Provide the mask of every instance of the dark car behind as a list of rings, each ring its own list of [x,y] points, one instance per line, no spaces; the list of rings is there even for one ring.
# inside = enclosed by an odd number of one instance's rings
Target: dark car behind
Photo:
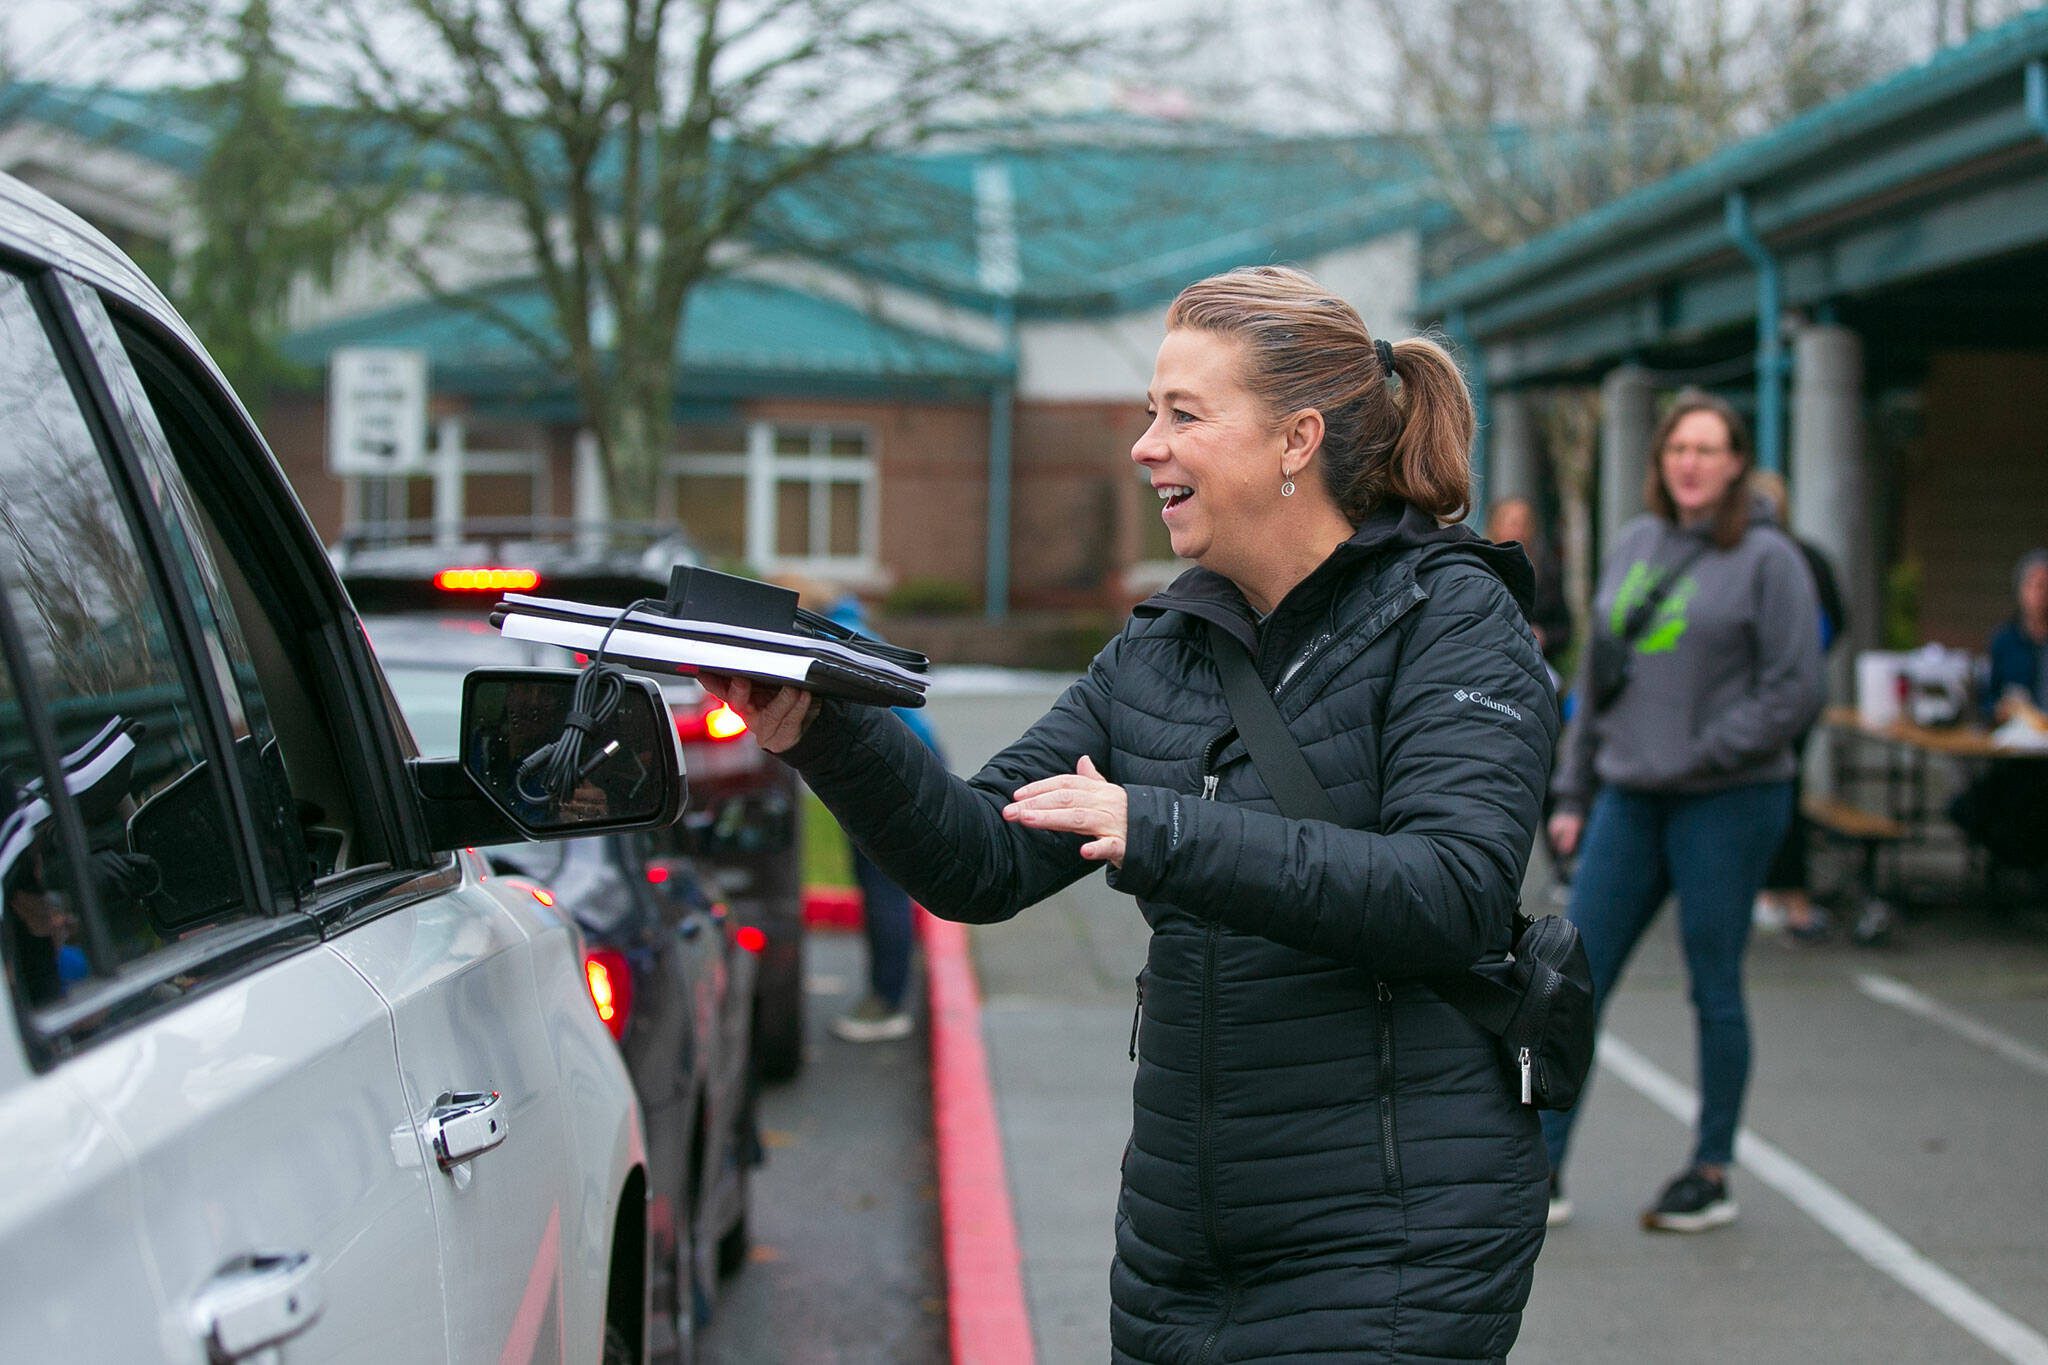
[[[760,942],[735,923],[670,829],[539,843],[505,844],[481,850],[494,870],[574,919],[586,938],[584,973],[593,1003],[621,1048],[640,1101],[648,1155],[653,1360],[694,1361],[694,1330],[708,1318],[718,1271],[738,1268],[746,1249],[748,1171],[761,1157],[754,1127],[751,1031]],[[561,652],[505,639],[461,613],[452,617],[365,615],[365,627],[423,755],[452,754],[459,733],[462,677],[483,664],[562,665]]]
[[[473,520],[451,527],[399,522],[350,533],[331,552],[360,611],[381,624],[398,620],[452,640],[467,636],[499,638],[486,617],[506,590],[619,607],[663,593],[671,565],[696,562],[695,553],[673,528],[627,523],[518,520]],[[739,925],[755,927],[763,940],[754,995],[753,1056],[759,1075],[772,1081],[793,1077],[802,1066],[805,1008],[799,782],[793,771],[762,750],[738,718],[685,677],[663,680],[683,745],[691,795],[672,853],[695,859]],[[569,662],[563,651],[522,645],[551,662]]]

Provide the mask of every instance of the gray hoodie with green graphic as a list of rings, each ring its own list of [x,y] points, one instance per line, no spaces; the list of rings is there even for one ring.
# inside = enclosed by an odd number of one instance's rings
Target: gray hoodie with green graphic
[[[1694,793],[1792,777],[1797,760],[1791,743],[1814,723],[1824,702],[1818,599],[1809,570],[1794,543],[1758,508],[1747,534],[1732,548],[1709,547],[1685,569],[1635,644],[1631,681],[1609,709],[1595,717],[1589,704],[1591,648],[1583,652],[1576,688],[1579,705],[1569,729],[1555,783],[1560,810],[1583,812],[1598,784],[1653,792]],[[1626,524],[1607,558],[1596,595],[1592,632],[1619,635],[1630,612],[1659,578],[1709,535],[1647,514]]]

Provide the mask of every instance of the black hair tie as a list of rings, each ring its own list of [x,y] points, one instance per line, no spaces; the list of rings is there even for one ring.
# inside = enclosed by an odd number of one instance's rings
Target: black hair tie
[[[1396,377],[1393,347],[1387,340],[1381,338],[1374,341],[1374,346],[1387,378],[1391,379]]]

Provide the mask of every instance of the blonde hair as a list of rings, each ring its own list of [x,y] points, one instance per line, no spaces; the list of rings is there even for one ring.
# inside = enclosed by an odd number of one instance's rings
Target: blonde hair
[[[1392,385],[1373,338],[1357,311],[1306,273],[1290,267],[1258,266],[1235,269],[1188,285],[1170,306],[1166,324],[1233,338],[1243,345],[1248,363],[1244,382],[1276,418],[1312,408],[1323,417],[1324,435],[1318,462],[1325,485],[1344,515],[1356,525],[1387,499],[1400,499],[1442,521],[1459,519],[1469,510],[1471,491],[1470,451],[1475,424],[1473,406],[1461,372],[1444,347],[1428,337],[1413,337],[1391,344],[1392,369],[1400,384]]]

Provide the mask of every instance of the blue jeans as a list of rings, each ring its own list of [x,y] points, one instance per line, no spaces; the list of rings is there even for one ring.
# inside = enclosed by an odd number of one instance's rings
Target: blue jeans
[[[1752,1060],[1741,974],[1756,894],[1792,817],[1791,782],[1751,784],[1705,794],[1666,794],[1606,788],[1596,797],[1584,832],[1568,916],[1580,930],[1591,967],[1596,1011],[1602,1013],[1624,965],[1668,894],[1677,892],[1680,928],[1696,1021],[1701,1104],[1694,1165],[1726,1165],[1731,1159]],[[1552,1170],[1561,1169],[1573,1119],[1585,1101],[1575,1111],[1541,1114]]]
[[[863,925],[869,953],[870,992],[893,1009],[901,1007],[907,991],[913,935],[911,907],[907,893],[887,877],[880,869],[856,849],[854,853],[854,870],[864,899]]]

